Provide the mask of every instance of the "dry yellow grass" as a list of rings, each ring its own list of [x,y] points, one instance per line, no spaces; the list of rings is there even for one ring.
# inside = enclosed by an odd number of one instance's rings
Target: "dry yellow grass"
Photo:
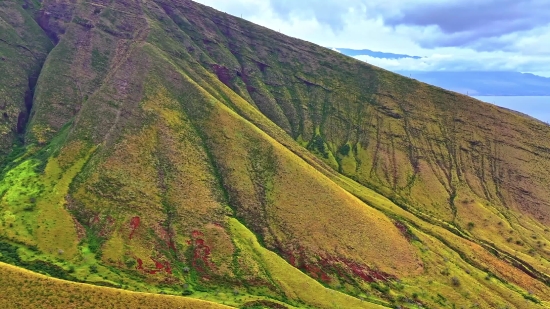
[[[103,287],[65,281],[44,276],[0,262],[0,308],[7,308],[90,308],[166,308],[203,309],[232,308],[224,305],[204,301],[180,297],[132,292]]]

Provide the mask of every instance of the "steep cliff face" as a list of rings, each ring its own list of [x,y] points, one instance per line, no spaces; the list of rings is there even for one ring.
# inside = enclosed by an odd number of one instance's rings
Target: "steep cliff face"
[[[535,307],[549,299],[548,204],[548,126],[533,119],[391,73],[306,42],[293,39],[190,1],[44,1],[40,5],[3,1],[2,15],[17,9],[44,41],[44,63],[34,91],[30,121],[23,119],[18,132],[25,136],[25,145],[0,158],[3,167],[0,180],[0,260],[62,278],[132,289],[189,295],[237,306],[266,305],[270,306],[371,308],[379,306],[432,307]],[[28,79],[30,73],[12,65],[14,79]],[[18,53],[23,60],[40,67],[41,61]],[[0,79],[0,87],[13,88]]]
[[[0,156],[6,156],[13,144],[17,142],[17,137],[24,133],[33,101],[34,88],[42,65],[53,45],[32,18],[32,13],[25,11],[26,7],[30,12],[30,7],[11,1],[1,1],[0,6],[0,73],[0,130]]]

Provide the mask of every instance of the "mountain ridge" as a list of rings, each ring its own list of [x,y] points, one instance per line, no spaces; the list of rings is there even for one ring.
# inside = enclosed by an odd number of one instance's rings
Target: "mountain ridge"
[[[189,1],[129,1],[43,2],[35,17],[58,44],[50,53],[38,79],[24,146],[5,161],[0,186],[2,258],[13,257],[10,263],[36,270],[44,262],[46,273],[94,283],[196,297],[243,306],[250,301],[274,300],[296,307],[348,307],[403,306],[412,308],[465,306],[538,308],[548,300],[548,253],[546,249],[548,213],[547,172],[549,146],[544,142],[549,127],[514,113],[396,75],[306,42],[293,39]]]
[[[423,57],[418,56],[414,56],[403,54],[387,53],[385,52],[375,51],[368,49],[360,49],[338,48],[331,48],[346,55],[351,56],[358,56],[365,55],[378,58],[389,59],[400,59],[405,58],[420,59]]]

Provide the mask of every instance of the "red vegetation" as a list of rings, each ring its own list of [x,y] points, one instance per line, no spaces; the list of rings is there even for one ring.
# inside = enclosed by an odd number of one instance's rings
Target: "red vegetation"
[[[160,269],[159,270],[164,268],[164,266],[161,262],[154,260],[156,259],[151,258],[155,264],[156,269]]]
[[[133,217],[130,222],[131,234],[130,232],[129,239],[131,240],[134,233],[139,226],[140,224],[140,217],[136,216],[137,217]]]
[[[289,253],[287,258],[289,262],[293,267],[297,267],[296,260],[296,259],[292,253]]]
[[[99,214],[98,214],[94,216],[90,223],[92,224],[90,225],[92,225],[96,224],[100,222]]]
[[[300,269],[313,278],[317,279],[326,283],[330,283],[331,279],[330,274],[338,275],[341,278],[349,278],[351,274],[352,276],[360,278],[366,282],[384,281],[385,282],[397,279],[396,277],[392,275],[346,259],[330,257],[324,258],[318,258],[318,263],[312,263],[311,259],[307,258],[303,249],[299,249],[297,254],[293,252],[289,252],[285,254],[288,262],[293,266]]]
[[[200,236],[204,236],[204,234],[202,232],[195,230],[192,232],[192,237],[195,238]]]
[[[200,273],[206,273],[209,268],[214,268],[214,264],[210,261],[211,247],[207,246],[204,239],[198,237],[204,237],[204,234],[198,231],[192,231],[192,239],[187,242],[192,248],[193,255],[191,263],[194,268]]]
[[[367,266],[360,265],[356,263],[348,261],[340,261],[350,268],[355,275],[361,278],[366,282],[383,281],[388,281],[398,279],[394,276],[381,271],[372,269]]]
[[[165,271],[169,274],[172,274],[172,270],[171,266],[169,262],[165,262],[164,267]]]
[[[324,282],[329,283],[331,280],[330,276],[320,268],[314,265],[305,265],[305,270],[309,273],[311,277],[318,279]]]
[[[297,257],[291,252],[286,254],[288,260],[291,265],[302,270],[313,278],[318,279],[328,284],[331,280],[330,276],[322,269],[318,266],[309,262],[305,255],[304,249],[300,249]]]
[[[410,231],[407,226],[403,223],[399,221],[394,221],[394,224],[404,237],[409,241],[413,240],[414,236]]]
[[[137,260],[137,264],[136,268],[137,270],[141,270],[148,274],[152,274],[153,275],[158,273],[164,270],[167,274],[172,274],[172,270],[171,266],[169,262],[165,262],[163,263],[156,260],[152,258],[151,259],[155,264],[155,269],[144,269],[142,260],[138,258]]]

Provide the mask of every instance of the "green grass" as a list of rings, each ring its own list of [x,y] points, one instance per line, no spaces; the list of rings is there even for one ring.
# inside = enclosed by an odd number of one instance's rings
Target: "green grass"
[[[276,254],[267,250],[260,245],[255,235],[251,232],[243,225],[235,219],[230,219],[231,230],[234,235],[236,244],[241,250],[251,255],[260,262],[273,281],[282,288],[285,295],[293,302],[303,302],[308,305],[318,308],[331,308],[335,307],[348,308],[381,308],[383,307],[370,303],[366,303],[337,291],[329,289],[314,280],[310,277],[293,267]]]

